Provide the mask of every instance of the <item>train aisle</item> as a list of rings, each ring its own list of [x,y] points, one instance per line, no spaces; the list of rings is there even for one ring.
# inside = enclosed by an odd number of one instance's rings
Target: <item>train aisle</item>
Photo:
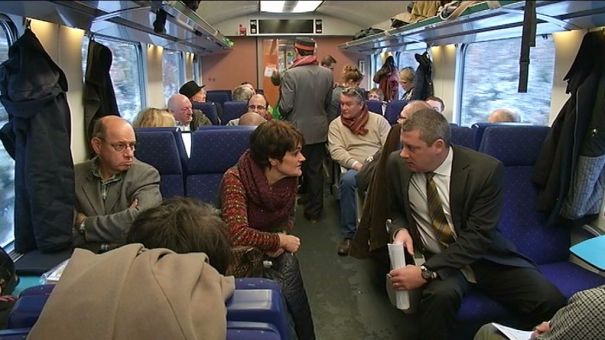
[[[398,329],[401,312],[397,310],[389,303],[383,286],[379,288],[372,275],[376,275],[370,260],[360,260],[350,257],[338,256],[336,252],[337,244],[340,239],[338,228],[339,210],[338,203],[331,194],[326,193],[325,200],[324,217],[315,225],[304,219],[302,205],[298,205],[294,233],[301,238],[301,247],[298,256],[313,315],[317,338],[322,340],[341,339],[398,339],[397,334],[402,334]]]

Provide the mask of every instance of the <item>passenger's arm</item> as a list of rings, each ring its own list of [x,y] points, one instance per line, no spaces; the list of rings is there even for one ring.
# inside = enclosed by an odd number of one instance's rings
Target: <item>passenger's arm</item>
[[[285,72],[281,78],[280,95],[280,100],[278,105],[281,115],[285,118],[290,115],[294,107],[295,103],[295,84],[293,79],[289,72]]]
[[[159,189],[160,177],[158,171],[152,167],[145,167],[138,175],[127,183],[122,184],[136,187],[133,193],[129,199],[128,206],[123,210],[112,214],[96,216],[88,216],[85,221],[85,239],[89,242],[123,242],[133,221],[140,212],[156,206],[160,204],[162,200],[161,194]]]
[[[338,118],[330,123],[328,134],[328,146],[331,158],[339,164],[347,169],[351,169],[356,161],[350,154],[346,149],[344,140],[340,131],[339,126],[340,122]]]
[[[385,118],[381,116],[378,123],[381,143],[381,146],[384,146],[386,142],[388,136],[391,129],[391,125],[390,124]]]
[[[239,176],[237,169],[231,167],[224,175],[221,187],[221,211],[223,219],[228,226],[233,246],[252,246],[257,248],[264,252],[273,252],[278,250],[281,246],[280,237],[277,233],[265,232],[250,227],[248,223],[247,214],[247,203],[245,190]]]
[[[500,162],[490,170],[484,170],[488,173],[472,173],[468,175],[474,177],[473,181],[480,181],[474,191],[477,195],[472,201],[472,207],[455,241],[442,252],[432,257],[427,261],[426,266],[438,272],[440,276],[447,275],[447,271],[439,271],[439,269],[450,268],[459,269],[476,261],[482,257],[488,249],[492,238],[491,234],[497,227],[500,215],[503,197],[503,186],[504,170],[502,164]]]
[[[403,201],[404,194],[402,191],[406,187],[402,182],[402,173],[404,164],[403,164],[398,152],[392,152],[388,157],[386,167],[385,181],[386,181],[386,194],[388,197],[389,204],[388,211],[388,216],[391,220],[392,229],[387,231],[390,233],[391,239],[394,239],[399,230],[408,228],[407,222],[405,218],[404,208],[407,203]],[[375,176],[379,176],[382,174],[375,174]]]

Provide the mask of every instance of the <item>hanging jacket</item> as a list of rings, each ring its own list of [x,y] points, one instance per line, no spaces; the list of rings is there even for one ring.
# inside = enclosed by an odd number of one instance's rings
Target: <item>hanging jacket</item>
[[[5,133],[1,138],[8,138],[14,140],[15,170],[15,207],[14,211],[15,243],[15,251],[23,253],[36,249],[43,251],[56,251],[71,247],[74,203],[74,181],[73,164],[70,147],[71,124],[70,112],[66,97],[67,81],[63,71],[54,63],[32,31],[28,29],[9,49],[9,59],[0,65],[0,100],[9,114],[9,126],[2,129]]]
[[[424,54],[415,54],[415,58],[419,64],[415,73],[413,92],[411,96],[411,100],[426,100],[428,97],[433,95],[432,68],[432,63],[429,56],[427,52],[422,53]]]
[[[564,79],[568,81],[566,92],[572,94],[553,123],[534,168],[533,182],[539,187],[538,208],[548,214],[548,223],[553,224],[562,218],[570,220],[578,220],[591,215],[598,214],[605,191],[603,186],[605,163],[605,75],[602,60],[605,55],[605,36],[599,32],[590,32],[585,35],[574,63]]]

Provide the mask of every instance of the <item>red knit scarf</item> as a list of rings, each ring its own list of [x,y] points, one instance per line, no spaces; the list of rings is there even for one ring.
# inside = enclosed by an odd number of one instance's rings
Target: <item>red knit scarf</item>
[[[344,125],[351,130],[353,134],[360,135],[365,135],[369,132],[365,127],[369,119],[369,114],[368,109],[366,104],[364,103],[361,114],[355,118],[346,118],[341,115],[340,117],[343,124]]]
[[[299,67],[297,66],[314,65],[318,65],[317,55],[310,55],[308,56],[300,56],[296,58],[290,68]]]
[[[252,160],[249,149],[241,157],[238,162],[238,169],[241,181],[244,187],[246,193],[248,222],[249,226],[255,229],[267,231],[272,231],[283,230],[286,226],[295,202],[297,187],[297,177],[286,177],[269,186],[267,179],[262,168]]]

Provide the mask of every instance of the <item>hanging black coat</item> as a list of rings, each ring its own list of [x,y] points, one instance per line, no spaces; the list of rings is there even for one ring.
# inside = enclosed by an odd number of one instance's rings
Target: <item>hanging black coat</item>
[[[111,78],[109,73],[112,63],[112,53],[109,48],[91,39],[89,42],[86,73],[85,72],[84,100],[84,117],[86,136],[86,140],[90,141],[94,122],[99,118],[109,115],[120,115],[118,108]],[[87,143],[90,155],[94,154]]]
[[[605,70],[602,61],[605,56],[605,36],[599,32],[590,32],[585,35],[574,63],[564,79],[568,81],[566,92],[571,95],[554,122],[544,144],[535,166],[533,179],[540,189],[538,208],[548,213],[548,222],[552,224],[563,218],[567,220],[579,220],[588,215],[598,214],[605,191],[603,186],[605,163]]]
[[[412,95],[411,100],[426,100],[430,96],[434,94],[433,82],[432,81],[432,63],[429,56],[427,52],[422,53],[424,54],[415,54],[415,59],[418,61],[419,65],[416,71],[414,81],[414,86]]]
[[[14,141],[14,150],[7,150],[15,156],[15,251],[23,253],[36,249],[47,252],[71,247],[74,205],[74,181],[73,164],[70,147],[70,112],[66,97],[67,81],[63,71],[54,63],[32,31],[28,29],[9,49],[9,59],[0,65],[0,100],[9,114],[9,124],[2,129],[6,134],[2,136],[4,144],[10,146],[10,138]]]

